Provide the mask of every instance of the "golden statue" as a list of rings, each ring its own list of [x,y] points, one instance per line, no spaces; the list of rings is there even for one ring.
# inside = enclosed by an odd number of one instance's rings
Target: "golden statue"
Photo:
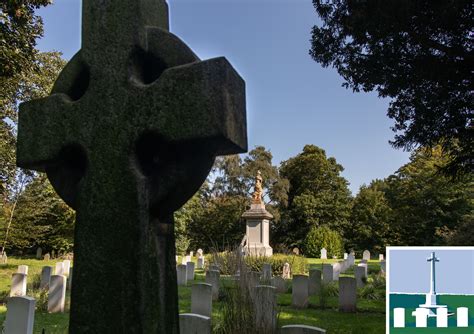
[[[263,180],[261,176],[261,173],[258,169],[257,174],[255,181],[254,191],[252,197],[252,203],[255,204],[261,204],[263,203],[262,199],[263,191]]]

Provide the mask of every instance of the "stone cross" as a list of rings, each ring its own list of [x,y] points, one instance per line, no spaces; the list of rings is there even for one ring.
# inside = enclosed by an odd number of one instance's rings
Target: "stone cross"
[[[436,295],[436,282],[435,263],[440,261],[439,260],[435,255],[435,252],[432,252],[430,257],[428,258],[427,259],[428,262],[431,262],[431,271],[430,290],[430,294]]]
[[[173,213],[197,191],[207,176],[217,155],[242,153],[247,150],[245,103],[245,83],[224,57],[202,61],[178,38],[168,31],[168,8],[165,0],[83,0],[82,47],[60,74],[49,97],[23,103],[20,107],[17,152],[17,164],[21,167],[45,172],[56,191],[76,212],[74,255],[74,284],[72,288],[69,332],[73,333],[98,332],[179,334]]]

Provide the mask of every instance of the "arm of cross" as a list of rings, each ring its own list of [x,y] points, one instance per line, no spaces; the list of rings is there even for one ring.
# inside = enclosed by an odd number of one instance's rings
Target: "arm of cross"
[[[46,168],[47,164],[55,158],[65,143],[72,142],[72,133],[70,133],[69,121],[72,107],[72,103],[65,94],[55,94],[48,97],[21,103],[19,113],[17,149],[17,165],[20,167],[42,171]]]
[[[221,57],[205,61],[174,67],[167,69],[155,83],[146,87],[144,96],[141,100],[150,101],[149,115],[142,117],[151,131],[158,131],[168,142],[179,142],[194,139],[206,143],[207,150],[215,156],[241,153],[247,151],[245,99],[245,82],[225,58]]]

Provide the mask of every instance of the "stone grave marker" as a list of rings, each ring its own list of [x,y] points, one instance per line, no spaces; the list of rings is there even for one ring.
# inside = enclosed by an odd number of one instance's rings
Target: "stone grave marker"
[[[379,261],[383,261],[384,259],[384,254],[379,254]]]
[[[40,289],[44,289],[49,288],[50,279],[52,274],[52,267],[50,266],[43,266],[42,269],[41,274],[40,285]]]
[[[48,253],[44,255],[43,258],[44,261],[50,261],[50,254]]]
[[[7,254],[8,253],[4,252],[0,254],[0,264],[6,264],[8,263],[8,259]]]
[[[19,265],[17,269],[17,273],[21,273],[27,275],[28,275],[28,271],[29,267],[26,265]]]
[[[192,259],[190,255],[186,255],[185,258],[185,262],[187,263],[192,261]]]
[[[203,251],[200,247],[197,251],[197,256],[200,256],[198,257],[203,256]]]
[[[256,328],[259,333],[275,333],[277,328],[277,309],[276,294],[275,287],[266,285],[257,285],[255,288],[254,309],[255,307],[255,322]]]
[[[180,286],[185,286],[187,283],[187,266],[182,264],[181,264],[177,266],[177,285]]]
[[[218,271],[220,272],[220,268],[219,265],[215,264],[210,264],[209,266],[209,270],[213,270]]]
[[[205,282],[212,285],[212,294],[213,300],[217,300],[219,296],[220,272],[216,270],[210,270],[206,272]]]
[[[324,248],[322,248],[320,252],[321,253],[320,258],[323,259],[327,259],[327,250]]]
[[[204,267],[204,258],[203,256],[199,256],[197,260],[197,268],[199,269],[203,269]]]
[[[345,261],[348,257],[348,253],[344,253],[343,258]]]
[[[197,314],[189,313],[183,313],[179,315],[179,320],[180,334],[211,334],[211,321],[210,317],[205,316]]]
[[[368,261],[370,260],[370,255],[371,257],[370,251],[366,250],[364,250],[362,259]]]
[[[194,252],[192,251],[190,251],[190,254],[191,260],[194,254]]]
[[[282,274],[282,278],[285,279],[291,279],[291,269],[290,264],[286,262],[283,267]]]
[[[309,280],[308,287],[309,291],[308,291],[310,295],[319,294],[320,294],[321,290],[322,274],[321,270],[317,269],[310,269],[309,272]]]
[[[271,285],[276,288],[276,292],[279,293],[285,293],[289,290],[288,289],[285,279],[281,278],[283,277],[276,276],[271,278]]]
[[[48,297],[48,313],[55,313],[64,312],[65,301],[66,291],[66,277],[62,275],[52,275],[50,281]]]
[[[63,263],[63,275],[68,276],[70,275],[71,261],[69,260],[64,260]]]
[[[194,281],[195,277],[195,263],[191,261],[186,263],[186,280],[189,281]]]
[[[64,263],[62,262],[57,262],[55,265],[55,275],[64,275]]]
[[[332,263],[333,271],[333,281],[337,281],[339,278],[341,271],[341,264],[339,263],[334,263],[333,265]]]
[[[365,284],[363,279],[367,277],[365,268],[360,266],[358,266],[354,268],[354,274],[356,281],[357,288],[362,288]]]
[[[317,327],[305,325],[284,325],[280,330],[279,334],[325,334],[326,330]]]
[[[356,265],[355,264],[355,257],[354,253],[350,253],[348,256],[348,259],[347,257],[349,267],[352,266]]]
[[[36,251],[36,257],[37,259],[41,259],[42,257],[42,248],[40,247],[38,247]]]
[[[369,276],[368,275],[368,265],[365,263],[360,263],[359,262],[358,267],[360,267],[364,268],[365,272],[365,277]]]
[[[272,265],[267,263],[264,263],[263,265],[262,276],[262,280],[269,283],[272,277]]]
[[[12,280],[10,293],[10,297],[19,296],[24,296],[26,295],[27,285],[27,275],[22,273],[13,273],[12,276]]]
[[[355,312],[356,310],[357,289],[356,288],[356,279],[351,277],[339,277],[339,310],[343,312]]]
[[[247,149],[245,102],[245,83],[224,57],[202,61],[176,36],[168,32],[168,10],[165,0],[122,0],[106,1],[82,0],[82,47],[61,72],[49,97],[22,103],[19,112],[17,151],[17,163],[21,167],[45,171],[51,183],[62,199],[76,211],[74,250],[75,282],[71,293],[70,332],[78,333],[93,327],[96,332],[178,333],[178,305],[176,273],[172,259],[175,255],[173,213],[197,191],[207,176],[217,155],[244,153]],[[107,312],[102,312],[106,301],[114,301],[107,304]],[[120,259],[120,271],[117,263],[114,259]]]
[[[213,297],[212,292],[212,285],[207,283],[196,283],[198,284],[193,284],[191,294],[191,313],[203,315],[211,318],[212,312],[212,301]]]
[[[5,334],[32,334],[34,327],[35,303],[35,299],[26,295],[21,297],[9,297],[7,304],[7,309],[5,327]]]
[[[332,264],[323,264],[322,267],[323,283],[326,284],[331,283],[333,280],[334,275],[333,271],[333,267]]]
[[[386,262],[387,261],[384,260],[380,261],[381,271],[383,273],[387,272],[386,271]]]
[[[308,275],[293,275],[292,286],[292,305],[297,308],[307,308],[309,299],[308,288]]]

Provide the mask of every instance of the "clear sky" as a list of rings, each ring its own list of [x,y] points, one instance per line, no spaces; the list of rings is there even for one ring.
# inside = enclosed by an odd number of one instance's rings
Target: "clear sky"
[[[261,144],[272,152],[275,164],[298,154],[306,144],[314,144],[326,150],[327,155],[335,157],[345,168],[343,175],[350,183],[350,188],[355,195],[363,183],[369,184],[372,179],[387,177],[408,161],[409,153],[391,148],[388,142],[393,136],[390,126],[394,123],[385,115],[389,100],[379,99],[375,93],[355,93],[342,87],[342,79],[332,67],[324,69],[309,56],[311,27],[319,20],[309,0],[169,0],[171,30],[189,45],[202,60],[225,55],[246,81],[249,149]],[[60,50],[68,60],[80,49],[81,0],[55,0],[54,4],[38,11],[44,20],[45,34],[38,44],[39,49],[43,51]]]
[[[418,293],[428,293],[430,289],[430,269],[431,263],[427,261],[433,251],[436,253],[436,256],[440,261],[436,263],[436,293],[466,294],[474,294],[474,247],[462,250],[449,250],[441,248],[431,247],[432,248],[414,249],[393,249],[389,250],[388,266],[389,266],[389,292],[395,292]]]

